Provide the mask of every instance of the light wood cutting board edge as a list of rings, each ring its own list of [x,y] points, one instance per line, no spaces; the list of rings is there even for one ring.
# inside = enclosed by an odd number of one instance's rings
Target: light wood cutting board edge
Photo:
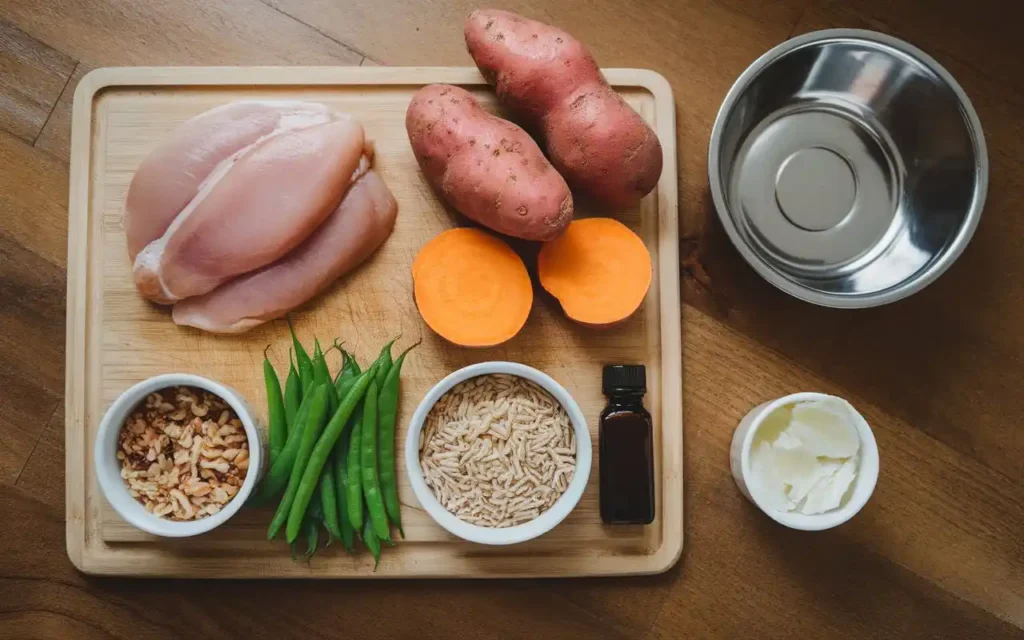
[[[87,290],[91,225],[89,184],[91,172],[92,106],[97,96],[108,87],[243,85],[289,86],[374,84],[383,85],[419,85],[425,81],[463,85],[486,84],[476,68],[468,67],[130,67],[97,69],[84,76],[75,93],[72,120],[69,217],[66,348],[66,538],[68,557],[81,572],[100,575],[139,575],[138,564],[146,554],[137,548],[111,549],[86,527],[87,456],[91,455],[91,443],[85,442],[86,427],[101,417],[88,414],[87,397],[94,396],[99,380],[99,370],[87,371],[86,349],[99,347],[97,337],[87,331],[89,313],[100,301]],[[567,577],[577,575],[644,575],[665,572],[680,559],[684,543],[683,506],[682,355],[678,244],[678,207],[675,108],[671,87],[663,76],[648,69],[602,69],[612,87],[640,87],[654,95],[656,131],[664,149],[664,169],[657,188],[658,206],[662,376],[661,453],[655,465],[663,486],[657,507],[665,525],[661,544],[655,553],[638,557],[613,556],[600,559],[584,573],[560,573],[541,562],[526,571],[514,566],[478,577]],[[451,575],[428,568],[423,572],[376,577],[443,577]],[[221,577],[296,577],[263,573],[258,568],[247,574],[226,573]],[[171,571],[146,572],[146,576],[179,575]]]

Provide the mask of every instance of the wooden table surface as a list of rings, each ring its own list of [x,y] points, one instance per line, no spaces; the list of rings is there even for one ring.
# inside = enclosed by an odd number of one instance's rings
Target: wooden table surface
[[[76,82],[93,67],[116,65],[467,65],[460,26],[472,3],[395,0],[3,0],[0,4],[0,519],[0,637],[106,638],[271,637],[457,638],[900,637],[1024,638],[1024,244],[1024,46],[1014,2],[943,0],[684,0],[547,2],[524,0],[509,7],[564,26],[586,41],[604,66],[651,67],[669,78],[677,99],[684,289],[684,393],[686,453],[686,545],[681,563],[664,575],[649,578],[505,582],[212,582],[91,579],[78,573],[66,558],[64,540],[64,305],[69,111]],[[706,150],[714,115],[733,79],[759,54],[794,34],[830,27],[865,27],[901,36],[932,54],[956,76],[974,102],[986,132],[992,170],[987,208],[971,246],[941,280],[909,300],[869,311],[835,311],[805,305],[771,288],[742,261],[714,216],[707,185]],[[781,394],[815,389],[848,397],[873,425],[883,461],[877,491],[860,515],[835,531],[810,534],[783,530],[747,503],[733,486],[727,449],[735,423],[752,406]]]

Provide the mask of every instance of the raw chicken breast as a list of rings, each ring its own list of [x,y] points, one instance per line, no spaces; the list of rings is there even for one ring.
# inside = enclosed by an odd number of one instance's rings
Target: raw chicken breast
[[[215,166],[190,201],[159,238],[149,243],[135,258],[134,273],[136,286],[143,295],[156,302],[169,303],[191,296],[205,294],[231,278],[274,262],[300,244],[333,211],[362,165],[366,166],[366,144],[362,127],[353,120],[332,115],[328,122],[300,128],[288,128],[261,138]]]
[[[239,277],[204,295],[180,301],[174,306],[172,316],[175,323],[218,333],[238,333],[280,316],[310,299],[343,274],[353,269],[372,254],[391,233],[396,218],[397,204],[388,188],[375,172],[369,171],[353,184],[338,207],[306,241],[285,257],[271,265]]]
[[[124,224],[130,258],[134,262],[136,256],[146,245],[162,236],[175,218],[197,194],[203,181],[212,173],[217,165],[266,136],[292,129],[326,123],[337,117],[323,104],[292,101],[242,101],[217,107],[188,120],[165,142],[144,159],[135,173],[127,194]]]

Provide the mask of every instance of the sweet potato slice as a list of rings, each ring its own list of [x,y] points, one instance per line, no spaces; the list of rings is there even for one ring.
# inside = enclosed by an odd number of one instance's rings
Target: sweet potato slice
[[[415,301],[424,322],[440,336],[457,345],[469,347],[485,347],[500,344],[514,337],[524,325],[532,308],[533,292],[530,277],[520,257],[503,241],[483,230],[472,228],[455,228],[439,234],[421,249],[412,266]]]
[[[610,218],[591,218],[572,221],[561,236],[543,245],[537,258],[540,285],[558,300],[569,319],[588,325],[603,326],[615,324],[629,317],[642,303],[650,286],[652,275],[651,258],[643,240],[622,223]]]

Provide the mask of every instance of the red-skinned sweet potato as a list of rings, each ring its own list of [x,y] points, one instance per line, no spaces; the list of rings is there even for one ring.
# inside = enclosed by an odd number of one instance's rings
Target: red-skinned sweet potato
[[[468,91],[449,85],[429,85],[419,90],[413,97],[406,114],[406,126],[413,151],[427,179],[438,193],[462,214],[500,233],[529,240],[548,240],[558,235],[572,219],[573,206],[571,193],[565,181],[546,159],[538,146],[526,132],[515,124],[486,112]]]
[[[558,28],[501,10],[477,10],[465,22],[464,32],[468,50],[482,73],[493,86],[500,100],[528,121],[543,137],[548,157],[572,187],[580,189],[595,200],[617,207],[634,204],[656,186],[662,170],[662,149],[654,131],[607,83],[594,59],[580,41]]]

